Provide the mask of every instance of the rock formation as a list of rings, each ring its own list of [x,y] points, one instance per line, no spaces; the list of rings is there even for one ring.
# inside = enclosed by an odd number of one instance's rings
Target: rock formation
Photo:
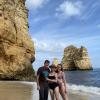
[[[75,46],[71,45],[67,47],[66,47],[64,51],[64,55],[62,60],[62,64],[65,70],[88,70],[92,69],[92,68],[88,54],[87,49],[85,47],[81,46],[81,48],[76,48]]]
[[[33,74],[32,67],[32,63],[35,59],[34,54],[35,56],[34,44],[31,39],[28,32],[28,11],[25,6],[25,0],[0,0],[0,79],[11,79],[26,80],[30,79],[31,75]]]

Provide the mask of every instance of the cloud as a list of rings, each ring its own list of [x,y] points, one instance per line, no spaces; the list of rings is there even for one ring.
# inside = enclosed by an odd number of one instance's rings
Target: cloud
[[[46,51],[47,47],[47,44],[45,42],[41,41],[39,41],[35,38],[33,39],[36,49],[37,50],[42,51]]]
[[[83,6],[81,1],[72,2],[70,1],[65,1],[61,4],[60,4],[58,8],[56,8],[57,13],[56,14],[57,16],[61,15],[63,17],[68,18],[74,16],[80,16],[82,11]]]
[[[100,24],[98,24],[97,27],[100,28]]]
[[[31,23],[38,23],[43,21],[43,22],[49,18],[51,16],[36,16],[35,18],[31,19],[30,18]]]
[[[40,52],[48,52],[52,53],[57,52],[55,53],[60,52],[61,52],[65,46],[65,43],[59,42],[61,41],[55,42],[57,41],[53,40],[48,41],[50,40],[46,40],[42,41],[44,40],[40,41],[39,39],[33,38],[33,40],[35,44],[36,50]]]
[[[30,9],[31,8],[35,10],[42,7],[45,3],[47,3],[48,0],[26,0],[26,6]]]

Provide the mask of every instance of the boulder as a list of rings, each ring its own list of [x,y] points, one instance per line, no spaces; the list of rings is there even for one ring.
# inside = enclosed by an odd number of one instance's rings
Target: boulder
[[[76,47],[72,45],[69,46],[64,49],[64,55],[62,59],[62,64],[64,69],[67,70],[89,70],[93,69],[91,64],[90,59],[88,55],[87,49],[86,48],[82,46],[79,48]]]

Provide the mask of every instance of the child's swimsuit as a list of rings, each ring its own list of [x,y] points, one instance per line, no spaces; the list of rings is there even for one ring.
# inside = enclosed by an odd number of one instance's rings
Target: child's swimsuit
[[[49,83],[49,88],[53,90],[58,86],[58,83],[54,82],[53,83]],[[55,78],[55,76],[48,76],[49,79],[54,80]]]

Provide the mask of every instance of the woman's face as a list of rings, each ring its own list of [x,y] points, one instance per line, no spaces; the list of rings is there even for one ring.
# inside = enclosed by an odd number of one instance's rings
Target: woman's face
[[[51,71],[55,71],[56,69],[57,68],[53,67],[52,66]]]
[[[58,67],[58,71],[61,71],[61,65],[56,66]]]

